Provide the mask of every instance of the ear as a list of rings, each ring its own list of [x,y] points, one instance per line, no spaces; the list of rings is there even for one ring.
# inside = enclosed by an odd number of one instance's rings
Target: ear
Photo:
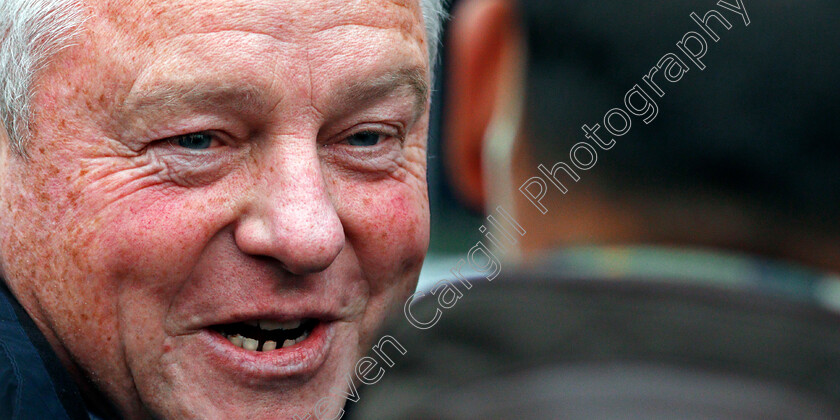
[[[499,98],[504,96],[508,79],[504,76],[516,56],[513,50],[519,47],[517,35],[520,30],[513,3],[509,0],[462,0],[453,11],[448,40],[447,69],[449,78],[446,86],[445,105],[446,112],[443,130],[443,157],[448,180],[456,193],[469,208],[482,212],[487,199],[482,164],[482,152],[485,135],[498,109]]]

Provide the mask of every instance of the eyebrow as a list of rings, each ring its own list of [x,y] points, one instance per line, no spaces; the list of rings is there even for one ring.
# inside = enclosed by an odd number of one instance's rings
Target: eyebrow
[[[172,110],[187,106],[225,107],[237,112],[243,112],[254,110],[268,109],[268,104],[263,98],[261,90],[255,86],[249,85],[241,85],[209,83],[185,83],[174,81],[164,83],[149,90],[130,95],[120,108],[120,114],[134,118],[148,114],[167,113]]]
[[[404,68],[389,72],[383,75],[351,84],[338,95],[342,103],[360,104],[386,97],[403,89],[408,89],[414,98],[415,118],[426,111],[429,86],[423,68],[417,68]]]

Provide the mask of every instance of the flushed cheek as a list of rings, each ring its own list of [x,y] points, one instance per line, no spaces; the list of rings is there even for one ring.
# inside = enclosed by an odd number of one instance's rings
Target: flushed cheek
[[[228,207],[223,205],[213,206],[215,199],[182,189],[173,188],[167,191],[146,191],[135,194],[103,209],[99,218],[106,222],[109,233],[107,237],[98,236],[108,242],[109,258],[105,261],[108,270],[130,278],[139,275],[145,277],[143,284],[147,285],[166,281],[171,275],[180,274],[189,269],[213,234],[230,221]]]
[[[348,239],[357,255],[366,279],[370,282],[371,295],[376,295],[388,289],[416,281],[416,275],[423,260],[428,244],[428,207],[423,188],[409,184],[388,180],[372,186],[358,185],[351,187],[345,187],[345,198],[350,204],[342,207],[339,215],[342,219]]]
[[[213,200],[203,196],[160,192],[150,190],[136,193],[103,207],[96,215],[94,223],[79,223],[87,227],[74,238],[81,243],[86,244],[85,263],[86,271],[99,273],[102,283],[106,283],[116,296],[116,309],[120,324],[131,328],[122,328],[121,333],[127,341],[148,334],[161,335],[166,310],[182,286],[209,240],[228,220],[226,206],[212,206]]]
[[[359,193],[345,195],[345,204],[339,211],[348,241],[358,259],[366,292],[366,304],[358,330],[358,342],[363,348],[370,344],[388,313],[396,310],[414,289],[428,244],[428,208],[423,189],[411,188],[406,183],[389,180],[375,186],[384,188],[364,188],[371,185],[358,185],[347,187],[343,191]]]
[[[150,196],[140,194],[120,202],[102,212],[102,216],[108,219],[110,227],[107,236],[101,235],[97,243],[104,251],[100,260],[103,271],[109,273],[117,290],[116,315],[119,326],[119,338],[122,343],[126,366],[135,378],[156,378],[157,386],[164,388],[174,382],[171,377],[167,379],[165,373],[167,366],[161,366],[171,336],[180,333],[168,324],[172,304],[186,285],[207,244],[230,220],[230,206],[215,204],[212,198],[184,193],[180,195],[174,194]]]

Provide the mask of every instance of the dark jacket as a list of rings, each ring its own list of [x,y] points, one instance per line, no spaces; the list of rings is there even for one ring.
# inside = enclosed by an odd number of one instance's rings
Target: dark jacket
[[[1,278],[0,281],[0,419],[90,419],[77,386],[61,363],[44,336],[14,297]]]

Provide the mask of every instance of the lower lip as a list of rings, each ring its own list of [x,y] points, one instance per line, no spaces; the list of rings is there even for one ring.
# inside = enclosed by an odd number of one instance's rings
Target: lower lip
[[[314,375],[325,362],[329,351],[333,336],[332,323],[320,322],[305,340],[291,347],[265,352],[245,350],[234,345],[219,333],[211,330],[204,330],[199,335],[200,339],[204,341],[209,351],[205,353],[215,365],[239,375],[244,375],[248,378],[259,379],[268,379]]]

